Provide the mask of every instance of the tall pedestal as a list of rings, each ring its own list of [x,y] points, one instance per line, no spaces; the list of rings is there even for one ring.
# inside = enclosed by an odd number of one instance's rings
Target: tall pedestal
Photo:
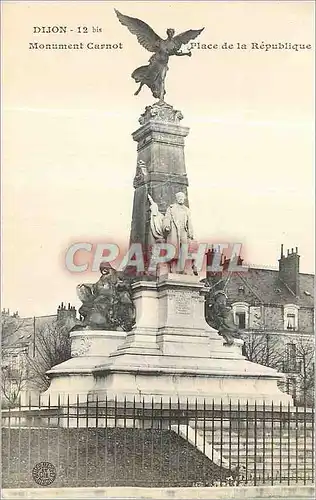
[[[133,133],[133,139],[138,143],[137,152],[137,161],[136,174],[134,180],[134,195],[130,242],[139,243],[146,247],[151,244],[149,225],[149,208],[148,193],[159,206],[160,211],[164,213],[169,205],[174,202],[176,193],[182,191],[187,195],[188,182],[185,165],[184,146],[184,139],[188,135],[189,129],[180,125],[180,121],[183,117],[181,113],[165,103],[157,103],[152,106],[148,106],[140,119],[141,127]]]
[[[104,346],[99,343],[96,349],[96,332],[76,332],[85,348],[84,352],[76,351],[76,357],[53,368],[49,373],[51,385],[48,391],[53,401],[62,392],[65,396],[70,392],[76,397],[78,392],[84,401],[88,394],[92,398],[98,395],[100,400],[106,397],[133,400],[153,399],[158,401],[181,400],[194,403],[197,398],[210,403],[214,400],[219,402],[236,404],[238,400],[242,403],[286,403],[291,402],[291,397],[280,391],[277,384],[284,377],[275,370],[248,361],[241,355],[241,340],[230,346],[224,345],[223,338],[204,321],[204,286],[193,276],[172,274],[160,277],[156,282],[145,281],[134,283],[133,287],[136,310],[136,327],[126,335],[122,334],[121,338],[114,332],[103,332]],[[112,336],[111,353],[105,336]],[[90,345],[83,340],[85,336],[90,338]]]

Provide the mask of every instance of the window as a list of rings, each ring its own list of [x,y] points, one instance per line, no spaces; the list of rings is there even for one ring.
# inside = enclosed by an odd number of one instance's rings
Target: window
[[[292,362],[296,360],[296,345],[294,343],[290,343],[288,344],[287,345],[287,350],[288,358],[289,362]]]
[[[297,305],[293,304],[289,304],[289,305],[284,306],[284,330],[290,331],[294,331],[298,330],[298,314],[299,308]]]
[[[286,367],[287,367],[286,371],[289,372],[295,372],[297,368],[297,361],[296,363],[297,356],[297,352],[296,345],[293,343],[290,343],[286,344]]]
[[[246,327],[246,316],[245,312],[236,312],[236,320],[237,324],[240,329],[245,329]]]
[[[287,330],[295,330],[295,314],[287,314]]]
[[[232,306],[234,316],[234,320],[240,329],[244,329],[248,328],[249,320],[249,304],[245,302],[235,302]]]

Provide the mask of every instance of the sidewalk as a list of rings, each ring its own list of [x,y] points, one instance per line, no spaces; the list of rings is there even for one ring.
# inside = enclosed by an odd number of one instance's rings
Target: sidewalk
[[[315,497],[315,487],[294,485],[293,486],[279,485],[280,486],[236,487],[189,488],[166,488],[162,489],[154,488],[123,487],[103,488],[36,488],[14,489],[3,489],[1,498],[10,500],[17,499],[43,499],[47,500],[54,499],[113,499],[119,499],[132,500],[136,499],[149,500],[249,500],[283,500],[287,499],[298,500],[313,500]]]

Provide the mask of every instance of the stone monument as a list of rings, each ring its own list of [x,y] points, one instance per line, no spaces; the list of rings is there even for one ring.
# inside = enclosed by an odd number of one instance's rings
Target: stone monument
[[[134,182],[134,197],[130,243],[140,243],[146,248],[154,243],[150,226],[151,222],[150,197],[158,206],[160,211],[164,214],[169,206],[174,203],[176,193],[183,192],[187,198],[187,190],[188,182],[185,165],[184,146],[184,139],[188,135],[189,129],[180,125],[182,114],[163,102],[158,102],[152,106],[148,106],[140,119],[141,127],[133,133],[133,139],[138,143],[137,150],[137,167]]]
[[[127,332],[117,324],[115,329],[108,313],[111,306],[111,295],[108,280],[103,303],[99,292],[87,309],[101,311],[100,329],[89,317],[71,333],[72,345],[72,359],[53,367],[48,373],[52,383],[47,391],[52,401],[69,397],[71,402],[75,402],[78,395],[84,402],[87,397],[112,398],[166,401],[170,399],[194,402],[198,397],[208,402],[216,401],[250,403],[292,402],[290,396],[281,392],[276,384],[284,377],[276,370],[247,361],[241,351],[242,341],[236,337],[229,310],[221,296],[214,306],[212,327],[205,321],[204,298],[207,290],[194,269],[180,273],[173,267],[149,280],[135,277],[130,290],[136,313],[134,325]],[[137,163],[134,185],[135,190],[130,239],[132,243],[140,243],[146,247],[156,241],[171,241],[179,248],[193,237],[192,223],[187,201],[187,179],[184,154],[184,141],[189,129],[180,125],[182,114],[164,101],[167,64],[169,55],[179,55],[180,46],[199,34],[203,30],[191,30],[175,37],[173,30],[168,30],[168,40],[162,40],[143,22],[117,13],[119,18],[148,50],[154,52],[149,65],[138,69],[132,75],[135,80],[148,87],[159,101],[147,107],[140,119],[140,126],[132,135],[137,144]]]

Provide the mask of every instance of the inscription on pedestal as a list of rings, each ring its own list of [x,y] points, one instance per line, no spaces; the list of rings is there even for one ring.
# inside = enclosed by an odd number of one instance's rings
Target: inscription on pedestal
[[[175,294],[174,301],[175,307],[175,311],[177,314],[181,314],[190,315],[192,311],[192,297],[190,293],[183,292],[179,292]]]

